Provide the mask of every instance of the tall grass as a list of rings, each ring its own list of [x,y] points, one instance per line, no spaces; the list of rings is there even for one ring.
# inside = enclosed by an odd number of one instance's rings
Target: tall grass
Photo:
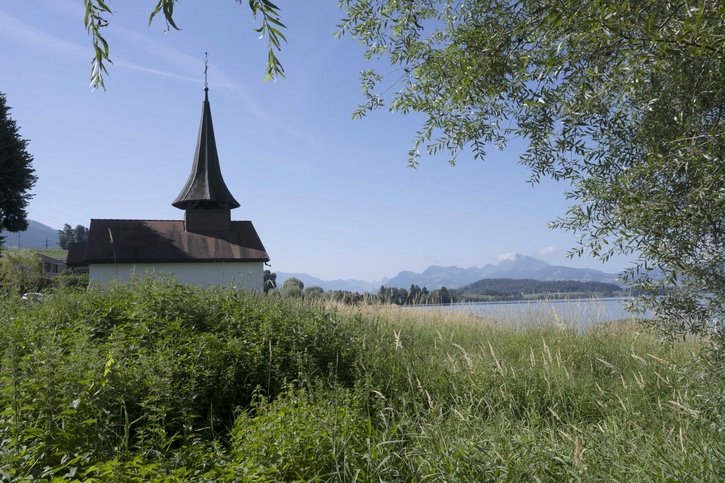
[[[205,290],[146,281],[136,285],[87,292],[60,291],[36,305],[6,298],[0,309],[0,479],[53,478],[69,480],[165,481],[373,481],[517,481],[526,480],[715,481],[723,477],[723,437],[718,410],[706,404],[708,392],[722,389],[701,383],[698,340],[667,342],[631,323],[611,323],[582,331],[548,320],[535,327],[511,327],[465,314],[395,308],[326,306],[222,290]]]

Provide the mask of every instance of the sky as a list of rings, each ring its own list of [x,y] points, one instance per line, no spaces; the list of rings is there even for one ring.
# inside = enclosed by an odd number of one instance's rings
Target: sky
[[[272,271],[303,272],[324,279],[351,278],[371,281],[394,276],[402,270],[422,271],[430,265],[483,266],[520,253],[558,264],[617,272],[629,266],[626,258],[617,258],[604,264],[590,257],[567,259],[566,252],[577,245],[575,234],[548,228],[549,222],[565,214],[571,202],[564,197],[567,185],[547,180],[535,185],[528,184],[529,170],[516,162],[524,146],[515,144],[503,151],[491,150],[485,162],[463,152],[453,168],[444,156],[423,158],[418,169],[407,168],[407,153],[424,118],[380,110],[354,121],[351,114],[362,100],[358,73],[371,67],[361,46],[347,36],[337,40],[333,34],[343,14],[335,0],[308,2],[278,0],[288,42],[279,55],[287,76],[274,82],[264,81],[267,49],[245,2],[178,2],[174,17],[181,31],[168,31],[161,17],[149,26],[148,17],[155,2],[107,1],[114,12],[105,33],[111,56],[105,91],[90,89],[92,46],[83,24],[82,0],[1,0],[0,11],[0,87],[32,155],[38,178],[29,207],[29,218],[59,229],[65,224],[88,226],[92,218],[143,219],[183,219],[183,212],[171,206],[188,177],[194,154],[203,98],[205,51],[209,59],[209,94],[220,163],[227,186],[242,206],[232,212],[232,219],[252,221],[270,256]]]

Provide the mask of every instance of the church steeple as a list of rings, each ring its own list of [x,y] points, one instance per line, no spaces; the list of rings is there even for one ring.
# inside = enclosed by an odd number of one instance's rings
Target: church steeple
[[[221,174],[214,133],[210,106],[208,96],[208,87],[205,87],[205,95],[194,161],[190,175],[184,187],[171,205],[184,210],[227,210],[236,208],[240,206],[228,189]]]

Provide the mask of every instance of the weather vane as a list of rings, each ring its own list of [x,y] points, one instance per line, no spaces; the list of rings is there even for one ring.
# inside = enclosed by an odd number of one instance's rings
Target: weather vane
[[[205,86],[205,90],[208,90],[208,80],[207,76],[208,70],[208,52],[205,52],[204,66]]]

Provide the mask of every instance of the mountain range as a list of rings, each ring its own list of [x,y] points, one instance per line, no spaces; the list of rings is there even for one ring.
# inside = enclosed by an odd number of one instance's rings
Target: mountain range
[[[0,231],[0,235],[5,236],[5,246],[9,248],[35,248],[39,249],[50,248],[59,248],[58,230],[33,220],[28,219],[28,229],[21,232],[14,232]]]
[[[421,273],[403,271],[391,278],[370,282],[352,279],[325,281],[304,273],[293,273],[277,272],[277,284],[281,287],[285,280],[294,277],[300,280],[307,286],[318,286],[326,290],[345,290],[361,292],[376,292],[382,284],[388,287],[408,288],[413,284],[433,290],[444,286],[448,288],[460,288],[483,279],[528,279],[544,281],[567,280],[587,282],[592,281],[596,282],[617,283],[617,274],[594,270],[552,265],[545,261],[519,254],[513,254],[497,264],[488,264],[482,267],[431,266]]]

